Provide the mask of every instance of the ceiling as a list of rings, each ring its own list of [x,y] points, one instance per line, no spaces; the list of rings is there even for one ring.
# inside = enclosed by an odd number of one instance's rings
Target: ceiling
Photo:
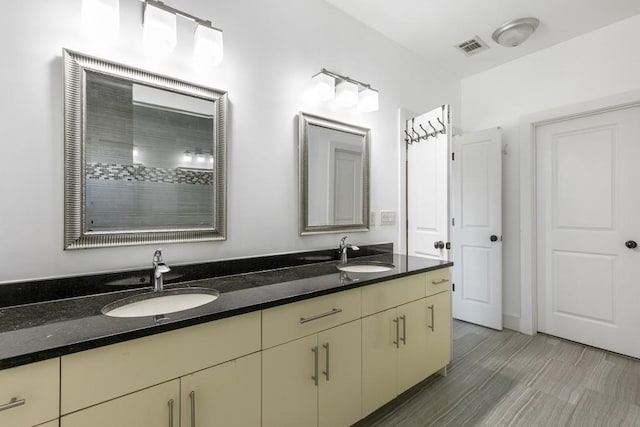
[[[444,69],[461,77],[472,75],[605,26],[623,19],[640,13],[640,0],[325,0],[332,5],[410,50],[438,64]],[[491,37],[494,30],[507,21],[524,17],[536,17],[542,22],[531,38],[519,46],[512,48],[506,48],[494,42]],[[454,46],[478,35],[490,48],[467,57]]]

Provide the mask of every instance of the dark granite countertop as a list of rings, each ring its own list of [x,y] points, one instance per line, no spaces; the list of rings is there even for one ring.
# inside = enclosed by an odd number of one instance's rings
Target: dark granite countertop
[[[136,288],[12,306],[0,308],[0,369],[8,368],[159,333],[327,294],[372,284],[390,279],[450,266],[452,262],[447,262],[387,253],[358,257],[356,261],[371,260],[392,263],[396,267],[386,272],[345,276],[336,269],[337,261],[322,261],[322,254],[313,263],[279,268],[263,271],[192,280],[167,286],[186,287],[196,286],[217,289],[221,296],[213,302],[190,310],[163,315],[159,321],[155,316],[132,318],[114,318],[102,314],[100,309],[107,304],[137,293],[149,292],[149,288]]]

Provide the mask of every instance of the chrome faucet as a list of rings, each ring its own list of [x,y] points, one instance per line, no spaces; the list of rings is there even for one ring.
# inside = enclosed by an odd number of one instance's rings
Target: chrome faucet
[[[347,263],[347,252],[348,248],[350,248],[355,251],[359,251],[359,247],[351,244],[346,243],[346,239],[350,236],[345,236],[341,238],[339,246],[340,256],[340,261],[343,265]]]
[[[152,268],[153,270],[153,275],[154,291],[159,292],[163,291],[164,287],[163,282],[163,273],[166,273],[170,271],[170,268],[163,262],[161,249],[159,249],[154,252]]]

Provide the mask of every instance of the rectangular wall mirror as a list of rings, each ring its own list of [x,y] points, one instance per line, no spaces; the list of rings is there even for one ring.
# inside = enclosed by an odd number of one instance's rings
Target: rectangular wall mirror
[[[370,129],[299,112],[299,165],[300,231],[302,235],[310,234],[355,231],[369,231],[369,157]]]
[[[187,242],[225,239],[225,211],[226,93],[65,50],[64,54],[65,76],[65,249],[175,242]]]

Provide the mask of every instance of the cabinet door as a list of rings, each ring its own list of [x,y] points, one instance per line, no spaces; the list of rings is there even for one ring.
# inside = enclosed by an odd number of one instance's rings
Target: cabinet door
[[[366,317],[362,319],[362,391],[363,417],[369,414],[396,397],[397,383],[397,366],[398,348],[394,341],[398,342],[398,330],[396,320],[396,309],[391,309]]]
[[[245,427],[260,426],[261,420],[261,353],[254,353],[181,378],[181,426],[187,427],[232,426]]]
[[[317,334],[293,341],[262,351],[262,427],[276,426],[281,427],[290,426],[295,427],[316,426],[318,418],[317,410],[318,382],[311,377],[315,377],[319,380],[320,370],[316,370],[319,351],[317,344]]]
[[[426,299],[427,313],[427,326],[428,330],[427,337],[427,374],[430,375],[445,367],[449,362],[451,357],[451,294],[449,290],[441,293],[431,296]]]
[[[59,359],[56,358],[0,371],[0,408],[0,426],[26,427],[59,417],[59,389],[60,385],[59,372],[60,366]]]
[[[145,427],[172,426],[179,427],[179,379],[171,381],[100,404],[62,417],[61,422],[61,427],[111,427],[115,426],[122,427]]]
[[[361,335],[361,321],[357,320],[328,330],[318,334],[318,347],[320,352],[319,363],[320,380],[318,402],[318,427],[331,427],[350,426],[359,420],[362,415],[362,404]]]
[[[399,320],[400,332],[400,347],[398,353],[398,386],[397,393],[399,394],[421,381],[429,375],[427,363],[427,314],[425,298],[403,305],[397,308],[397,315]]]

